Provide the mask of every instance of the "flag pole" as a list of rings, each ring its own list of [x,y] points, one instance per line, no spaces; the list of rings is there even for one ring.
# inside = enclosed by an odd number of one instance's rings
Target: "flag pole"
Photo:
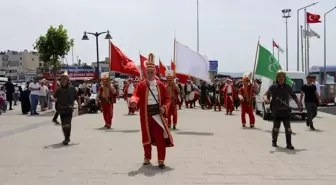
[[[274,57],[274,39],[272,39],[272,54]]]
[[[173,73],[175,77],[176,74],[176,61],[175,63],[176,59],[176,36],[174,32],[174,36],[173,51],[173,58],[174,68]]]
[[[252,77],[251,81],[252,80],[254,80],[254,76],[256,68],[257,59],[258,59],[259,45],[260,41],[260,37],[259,35],[258,39],[256,51],[254,63]]]
[[[307,33],[309,33],[308,37],[306,38],[307,40],[307,76],[309,73],[309,69],[310,65],[309,62],[310,64],[309,57],[310,59],[309,55],[310,51],[309,53],[310,47],[310,42],[309,44],[310,40],[310,34],[311,30],[310,30],[310,26],[311,25],[307,24],[307,31],[310,31]]]
[[[308,10],[304,9],[304,56],[305,66],[305,70],[304,70],[306,75],[308,74],[307,71],[308,71],[307,68],[307,33],[308,35],[307,28],[307,11]]]
[[[253,71],[251,79],[251,82],[252,86],[249,93],[251,98],[253,92],[254,78],[256,68],[257,58],[258,60],[259,45],[260,41],[260,37],[259,35],[256,49],[255,59],[254,62]]]
[[[141,74],[140,72],[141,76],[141,79],[144,79],[144,75],[142,70],[141,57],[141,53],[139,48],[138,52],[139,52],[140,66],[140,70]]]
[[[280,57],[279,59],[280,53],[280,49],[278,47],[278,61],[280,64]]]
[[[304,43],[303,45],[304,41],[304,38],[303,27],[301,24],[300,28],[301,32],[301,56],[302,60],[301,58],[302,62],[302,72],[306,71],[305,70],[304,57]]]

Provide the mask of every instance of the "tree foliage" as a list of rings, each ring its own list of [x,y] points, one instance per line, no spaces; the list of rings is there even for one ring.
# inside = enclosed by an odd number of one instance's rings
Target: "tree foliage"
[[[36,41],[34,45],[34,49],[38,51],[40,55],[40,60],[44,62],[44,66],[52,66],[55,68],[59,68],[60,66],[60,58],[68,54],[69,50],[74,46],[74,41],[73,39],[69,39],[67,31],[63,26],[64,25],[60,25],[57,27],[50,26],[46,34],[45,35],[41,35]]]

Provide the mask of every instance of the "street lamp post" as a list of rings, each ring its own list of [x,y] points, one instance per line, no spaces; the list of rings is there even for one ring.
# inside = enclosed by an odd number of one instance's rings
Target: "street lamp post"
[[[319,2],[316,2],[311,4],[298,9],[297,12],[297,71],[299,71],[299,65],[300,61],[299,57],[300,53],[299,54],[300,50],[300,46],[299,48],[300,42],[300,25],[299,20],[300,22],[299,15],[299,11],[315,5]],[[302,71],[304,71],[304,65],[302,62]]]
[[[336,9],[336,6],[335,6],[324,14],[324,84],[326,84],[327,80],[327,75],[326,66],[327,64],[326,51],[327,53],[326,48],[327,48],[326,41],[326,15],[330,13],[331,12]]]
[[[100,77],[99,60],[99,46],[98,37],[101,35],[106,33],[105,39],[108,39],[109,40],[113,38],[111,36],[108,29],[106,32],[94,32],[96,33],[91,32],[87,32],[85,31],[83,36],[82,39],[83,40],[89,40],[88,34],[93,35],[96,37],[96,46],[97,62],[97,67],[96,71],[97,75],[97,83],[99,88],[100,81]]]
[[[288,71],[288,25],[287,21],[289,17],[290,19],[291,15],[291,9],[284,9],[282,10],[283,16],[281,17],[285,18],[286,30],[286,71]]]

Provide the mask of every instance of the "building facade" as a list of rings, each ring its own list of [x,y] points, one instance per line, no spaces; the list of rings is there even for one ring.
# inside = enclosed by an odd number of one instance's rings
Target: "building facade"
[[[39,55],[37,52],[25,50],[23,51],[15,51],[7,50],[9,51],[0,52],[0,70],[4,70],[6,71],[6,75],[7,77],[11,77],[13,81],[25,81],[30,80],[31,76],[37,75],[36,74],[36,69],[40,66]]]

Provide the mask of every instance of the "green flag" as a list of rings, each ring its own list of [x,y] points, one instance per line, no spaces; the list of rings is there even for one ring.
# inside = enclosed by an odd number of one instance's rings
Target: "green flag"
[[[282,69],[280,64],[271,53],[270,51],[269,51],[265,48],[263,46],[259,45],[259,51],[255,74],[268,78],[274,81],[276,81],[276,73],[277,71]],[[293,85],[293,81],[289,78],[286,75],[286,83],[291,86]]]

